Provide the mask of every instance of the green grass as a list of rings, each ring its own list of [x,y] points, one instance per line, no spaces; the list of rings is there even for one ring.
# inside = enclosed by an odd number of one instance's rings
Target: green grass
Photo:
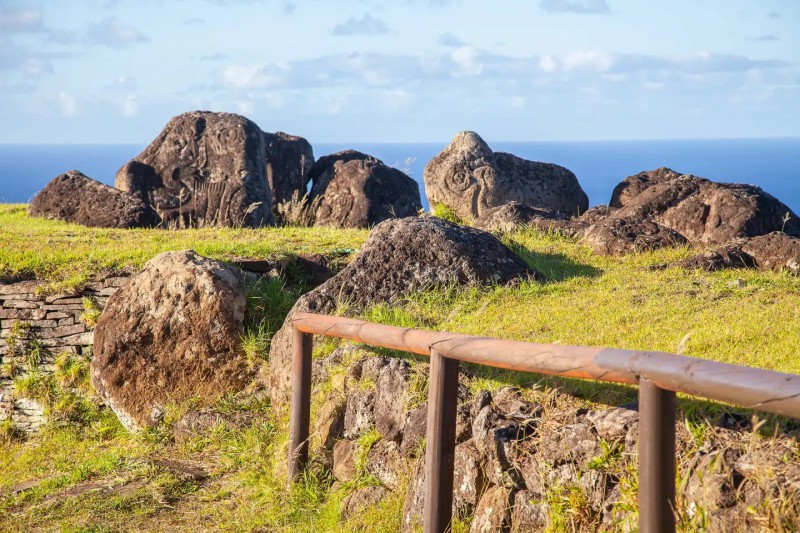
[[[166,251],[193,249],[203,256],[220,259],[242,256],[264,257],[305,252],[330,253],[340,250],[358,248],[367,237],[368,232],[363,230],[339,230],[319,228],[272,228],[256,229],[206,228],[179,230],[143,229],[127,230],[92,228],[55,221],[28,217],[26,204],[0,204],[0,279],[33,278],[48,280],[54,291],[79,287],[99,272],[109,272],[138,267],[159,253]]]
[[[37,436],[23,439],[9,424],[0,425],[0,531],[26,528],[69,531],[164,530],[366,531],[394,531],[398,528],[403,502],[402,490],[391,493],[378,505],[343,520],[338,505],[354,486],[335,486],[324,470],[314,467],[291,492],[285,489],[286,420],[277,418],[268,401],[227,397],[220,403],[221,410],[252,412],[256,422],[240,430],[222,426],[181,446],[170,441],[171,425],[190,404],[169,408],[162,426],[137,436],[126,434],[111,412],[91,403],[86,358],[58,354],[54,377],[19,372],[19,394],[46,398],[49,412],[62,415]],[[737,270],[709,273],[659,267],[690,256],[692,250],[680,248],[616,258],[601,258],[573,239],[526,229],[502,238],[546,278],[509,287],[445,289],[414,295],[400,305],[372,307],[358,316],[381,323],[537,342],[658,350],[800,374],[797,339],[800,328],[800,279],[784,274]],[[21,205],[0,205],[0,278],[37,277],[51,281],[54,289],[78,286],[98,273],[136,268],[159,252],[191,248],[208,257],[269,256],[306,252],[335,254],[337,250],[359,248],[367,236],[367,231],[298,228],[158,230],[103,230],[29,218]],[[242,345],[253,365],[262,365],[268,355],[270,338],[305,287],[288,285],[283,279],[269,279],[247,287],[247,325]],[[636,395],[631,388],[471,367],[473,390],[517,384],[547,404],[555,398],[554,388],[576,395],[578,403],[625,403]],[[571,487],[554,487],[548,498],[566,522],[592,523],[581,495]],[[96,480],[106,482],[145,480],[146,487],[125,495],[88,494],[65,498],[58,495],[68,488]],[[203,484],[183,481],[151,463],[160,456],[200,462],[211,476]],[[698,448],[709,435],[703,418],[714,410],[706,403],[683,400],[687,430]],[[623,495],[617,510],[629,518],[636,505],[636,471],[620,476]],[[428,386],[415,365],[408,408],[424,403]],[[609,445],[592,464],[598,470],[620,470],[618,449]],[[316,396],[341,392],[345,369],[333,369]],[[13,497],[5,492],[10,486],[36,479],[40,484]],[[317,338],[315,356],[332,352],[338,342]],[[374,431],[362,436],[360,458],[379,437]]]

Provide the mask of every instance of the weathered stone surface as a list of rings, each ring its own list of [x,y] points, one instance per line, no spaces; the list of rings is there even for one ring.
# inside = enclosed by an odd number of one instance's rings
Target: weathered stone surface
[[[593,426],[598,435],[602,438],[610,442],[620,441],[624,439],[630,429],[638,424],[639,416],[637,411],[623,408],[609,408],[611,409],[596,410],[590,411],[586,414],[586,418]]]
[[[265,147],[267,177],[273,198],[273,207],[282,202],[291,201],[293,197],[301,198],[305,195],[310,178],[309,173],[315,161],[312,147],[306,139],[279,131],[274,133],[263,132]]]
[[[507,232],[526,227],[532,227],[545,232],[556,232],[572,237],[581,235],[589,225],[579,219],[572,219],[560,212],[528,206],[514,201],[507,204],[485,210],[475,223],[475,227],[494,232]]]
[[[800,275],[800,239],[793,237],[781,232],[773,232],[768,234],[755,237],[744,243],[741,250],[752,257],[758,268],[765,270],[785,271],[794,275]]]
[[[476,508],[470,530],[470,533],[491,533],[505,531],[510,525],[511,517],[512,493],[506,488],[494,486],[488,489],[481,498]]]
[[[209,409],[205,409],[197,411],[191,411],[182,416],[175,424],[173,431],[174,438],[177,443],[184,443],[193,438],[208,436],[213,429],[217,426],[224,425],[236,429],[240,429],[246,427],[252,420],[252,415],[245,411],[230,413],[226,413]]]
[[[588,228],[584,238],[585,242],[591,246],[596,253],[607,255],[622,255],[633,252],[640,252],[654,250],[663,247],[681,245],[687,242],[685,238],[677,232],[650,220],[636,216],[621,218],[610,217]]]
[[[488,483],[484,471],[483,458],[471,439],[456,446],[454,464],[454,512],[456,516],[466,517],[472,515],[476,506]]]
[[[392,359],[381,370],[376,385],[376,393],[374,409],[375,423],[376,430],[386,439],[398,442],[402,436],[401,432],[406,419],[405,403],[406,399],[406,392],[410,375],[410,365],[406,360]]]
[[[599,455],[601,451],[597,436],[592,427],[587,424],[571,424],[551,429],[547,428],[542,433],[541,438],[537,445],[539,455],[541,459],[552,465],[557,465],[569,461],[577,463],[580,467],[585,467],[590,460]]]
[[[358,474],[355,462],[355,453],[358,448],[357,442],[347,440],[341,440],[336,443],[333,449],[333,459],[332,474],[338,481],[346,482],[356,478]]]
[[[442,204],[453,209],[458,216],[465,220],[477,220],[486,210],[515,201],[529,206],[558,211],[567,215],[580,214],[588,209],[588,198],[574,174],[565,168],[554,164],[529,161],[504,152],[493,152],[481,137],[473,132],[461,132],[456,135],[448,146],[427,164],[424,173],[425,190],[431,205]]]
[[[124,228],[151,227],[160,224],[160,218],[152,208],[139,198],[127,192],[109,186],[90,178],[76,170],[71,170],[54,178],[35,196],[30,205],[29,212],[31,216],[60,220],[95,227]]]
[[[406,533],[416,531],[422,526],[424,503],[425,484],[424,465],[424,458],[419,458],[416,462],[412,476],[405,497],[401,527],[401,532]]]
[[[376,393],[374,389],[366,390],[358,388],[348,391],[344,419],[344,427],[343,434],[346,439],[356,439],[375,425],[375,401]]]
[[[513,504],[511,520],[511,531],[514,533],[522,533],[536,531],[544,531],[548,524],[550,511],[548,503],[539,501],[532,493],[522,490],[515,493],[513,500]]]
[[[255,123],[239,115],[204,111],[195,111],[179,115],[170,120],[158,137],[138,156],[126,164],[117,172],[115,184],[116,188],[132,193],[154,207],[166,225],[175,224],[182,226],[207,225],[254,227],[272,223],[272,196],[267,177],[265,146],[262,132]]]
[[[94,356],[91,366],[92,382],[98,394],[116,413],[127,429],[133,430],[152,424],[157,413],[167,402],[184,400],[198,395],[208,402],[227,392],[243,388],[252,377],[240,345],[243,329],[245,302],[239,273],[227,265],[201,257],[192,251],[164,253],[147,262],[141,272],[110,298],[95,330]]]
[[[407,417],[402,432],[401,452],[405,455],[410,456],[417,452],[424,437],[425,439],[427,428],[427,402],[410,412]]]
[[[313,442],[315,446],[327,452],[332,451],[337,440],[341,438],[344,430],[345,400],[339,395],[335,395],[327,400],[320,408],[315,417],[311,433]]]
[[[404,475],[406,475],[409,468],[409,461],[400,453],[398,444],[393,441],[382,439],[373,444],[373,445],[367,453],[366,471],[373,476],[385,486],[391,489],[397,488]]]
[[[341,504],[342,516],[344,519],[369,507],[376,505],[387,495],[388,491],[385,487],[377,486],[369,486],[357,489],[343,499]]]
[[[758,187],[741,184],[718,183],[687,174],[682,175],[665,167],[629,177],[617,186],[612,196],[611,207],[616,209],[603,219],[598,221],[587,231],[586,238],[597,252],[611,254],[619,254],[643,248],[651,248],[680,243],[671,232],[679,234],[684,241],[697,246],[722,245],[738,238],[753,237],[781,230],[792,236],[800,235],[800,219],[785,205]]]
[[[273,403],[279,408],[287,403],[290,391],[291,343],[291,329],[288,325],[297,312],[329,313],[336,309],[338,302],[347,302],[349,308],[356,312],[371,304],[396,301],[414,292],[440,286],[476,284],[507,283],[525,276],[536,276],[527,264],[492,235],[483,231],[464,227],[432,217],[410,218],[387,220],[374,229],[358,256],[337,275],[298,300],[290,312],[283,326],[272,339],[270,350],[270,392]]]
[[[342,228],[367,228],[388,219],[416,216],[421,208],[419,188],[416,182],[399,170],[388,166],[374,157],[352,150],[320,157],[309,173],[313,183],[309,198],[314,211],[315,225]]]

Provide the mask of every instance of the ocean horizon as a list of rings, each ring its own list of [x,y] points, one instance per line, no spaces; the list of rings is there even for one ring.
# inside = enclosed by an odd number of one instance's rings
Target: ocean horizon
[[[760,187],[783,202],[795,212],[800,212],[800,138],[750,139],[614,141],[582,141],[488,142],[493,150],[509,152],[526,159],[560,164],[574,172],[593,205],[608,204],[614,186],[626,177],[645,170],[663,167],[721,182],[753,184]],[[0,144],[0,203],[26,203],[54,177],[74,168],[103,183],[113,185],[116,171],[145,148],[147,143],[137,144]],[[428,208],[422,181],[424,168],[428,161],[443,149],[449,141],[436,143],[318,143],[313,145],[315,158],[349,148],[375,156],[387,164],[401,169],[419,183],[423,207]]]

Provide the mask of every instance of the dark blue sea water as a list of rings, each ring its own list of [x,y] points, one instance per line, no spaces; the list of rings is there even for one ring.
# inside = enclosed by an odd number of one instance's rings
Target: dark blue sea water
[[[589,196],[591,205],[607,203],[615,185],[626,177],[641,171],[666,166],[683,173],[690,173],[717,181],[748,183],[759,186],[780,199],[796,212],[800,212],[800,138],[788,139],[647,141],[580,142],[489,142],[494,150],[510,152],[527,159],[557,163],[573,171]],[[143,145],[0,145],[0,202],[28,202],[50,179],[69,169],[76,169],[102,182],[112,184],[117,169],[144,149]],[[445,141],[437,144],[372,144],[364,143],[314,144],[316,157],[351,147],[373,155],[390,165],[402,168],[420,183],[423,201],[426,206],[422,177],[425,164],[449,142]]]

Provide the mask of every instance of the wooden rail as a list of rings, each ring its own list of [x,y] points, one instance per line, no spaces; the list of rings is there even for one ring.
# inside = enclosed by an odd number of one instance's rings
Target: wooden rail
[[[643,533],[675,532],[675,393],[679,392],[800,419],[800,376],[665,353],[522,342],[396,327],[339,317],[299,312],[292,321],[294,336],[289,471],[291,482],[307,463],[310,416],[312,335],[337,337],[375,346],[424,355],[431,357],[425,466],[424,529],[426,533],[448,531],[451,523],[458,374],[459,362],[463,361],[510,370],[637,385],[639,389],[639,526]]]

